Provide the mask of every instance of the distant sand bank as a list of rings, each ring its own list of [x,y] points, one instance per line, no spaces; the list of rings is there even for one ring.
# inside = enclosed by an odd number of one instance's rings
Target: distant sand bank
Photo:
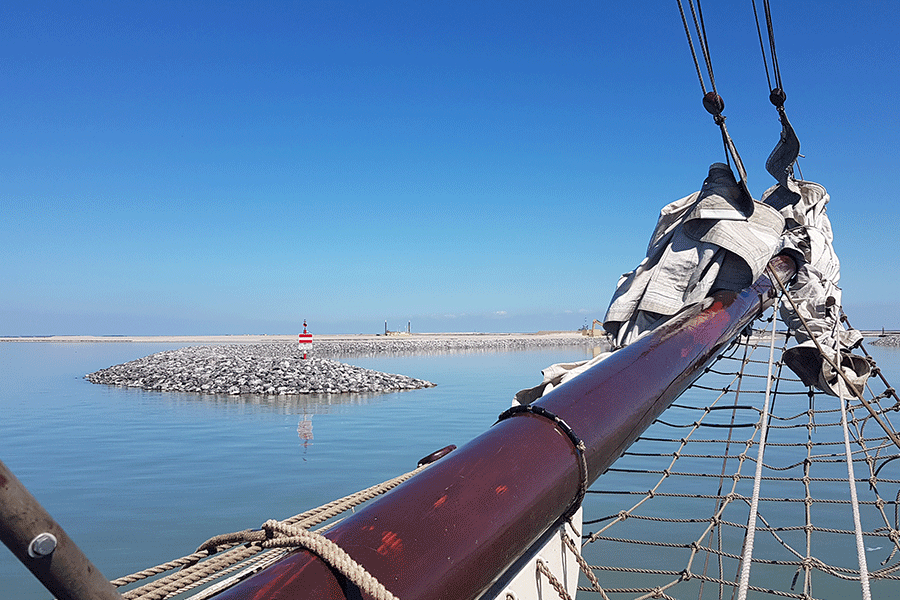
[[[6,337],[0,337],[0,342],[98,343],[111,342],[147,343],[224,344],[230,343],[251,344],[296,342],[298,338],[297,334],[285,335],[220,335],[180,336],[95,336],[69,335]],[[314,341],[344,342],[361,341],[414,340],[423,341],[456,339],[463,340],[502,340],[555,338],[587,339],[577,331],[548,331],[532,333],[417,333],[385,336],[373,334],[313,334]]]

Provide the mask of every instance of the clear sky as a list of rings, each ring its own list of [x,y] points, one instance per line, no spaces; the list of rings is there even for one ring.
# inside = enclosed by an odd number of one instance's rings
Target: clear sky
[[[710,164],[725,158],[719,132],[706,112],[675,0],[643,2],[210,2],[11,2],[0,3],[0,335],[296,333],[306,318],[313,333],[379,332],[385,327],[418,331],[528,331],[577,328],[603,316],[620,274],[638,265],[661,206],[699,189]],[[897,182],[900,2],[773,1],[777,48],[790,117],[802,142],[802,175],[828,188],[846,309],[855,326],[900,328]],[[750,1],[719,1],[703,5],[717,86],[755,198],[774,182],[763,166],[781,131],[768,92]]]

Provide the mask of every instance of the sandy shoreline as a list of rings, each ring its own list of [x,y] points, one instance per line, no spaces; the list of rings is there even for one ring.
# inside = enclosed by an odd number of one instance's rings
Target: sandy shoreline
[[[245,334],[241,335],[195,335],[173,336],[100,336],[78,335],[28,336],[0,336],[0,343],[41,343],[155,343],[184,344],[254,344],[277,343],[296,343],[298,339],[297,334]],[[313,334],[313,341],[330,342],[345,342],[442,341],[478,340],[483,342],[500,341],[553,339],[590,340],[578,331],[540,331],[532,333],[512,333],[446,332],[399,334],[386,336],[382,334]],[[900,332],[893,331],[888,332],[860,330],[865,338],[875,338],[897,336]],[[597,340],[604,339],[599,335]],[[883,345],[898,345],[889,343]]]
[[[88,343],[145,343],[226,344],[230,343],[247,344],[297,342],[297,334],[285,335],[229,335],[185,336],[97,336],[67,335],[20,337],[0,337],[0,342]],[[418,341],[473,339],[488,341],[497,340],[556,338],[570,337],[575,338],[583,338],[579,331],[547,331],[532,333],[417,333],[387,336],[374,334],[313,334],[314,341],[342,342],[363,341],[397,341],[401,340]]]

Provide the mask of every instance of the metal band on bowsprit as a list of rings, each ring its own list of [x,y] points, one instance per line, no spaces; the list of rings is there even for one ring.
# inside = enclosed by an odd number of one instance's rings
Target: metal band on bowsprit
[[[530,414],[544,418],[550,421],[568,437],[574,447],[578,460],[578,464],[581,477],[578,493],[572,505],[563,516],[565,520],[571,518],[579,509],[586,494],[588,483],[588,470],[585,452],[585,444],[565,421],[557,415],[543,407],[532,405],[515,405],[499,415],[497,423],[518,414]]]

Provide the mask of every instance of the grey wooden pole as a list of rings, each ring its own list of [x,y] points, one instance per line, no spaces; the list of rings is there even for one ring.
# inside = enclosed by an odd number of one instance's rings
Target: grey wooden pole
[[[123,600],[116,589],[90,561],[10,470],[0,460],[0,539],[58,600]]]

